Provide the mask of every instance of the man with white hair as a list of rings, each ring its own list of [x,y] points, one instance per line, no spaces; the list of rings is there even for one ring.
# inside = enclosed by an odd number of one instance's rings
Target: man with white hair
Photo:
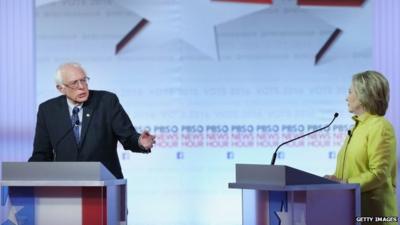
[[[33,153],[29,161],[96,161],[100,162],[117,178],[123,178],[121,167],[118,157],[117,150],[117,141],[121,143],[125,150],[130,150],[136,152],[149,153],[155,142],[155,137],[146,131],[140,134],[134,128],[127,114],[119,102],[118,97],[114,94],[110,92],[89,90],[88,85],[89,78],[84,70],[79,63],[66,63],[59,67],[56,74],[56,87],[62,94],[61,96],[48,100],[40,105],[38,110]]]

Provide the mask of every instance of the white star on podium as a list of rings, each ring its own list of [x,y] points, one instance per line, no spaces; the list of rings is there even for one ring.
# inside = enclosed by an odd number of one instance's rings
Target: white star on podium
[[[1,224],[5,223],[8,220],[15,225],[18,225],[18,222],[16,218],[16,214],[25,207],[21,206],[14,206],[12,205],[10,199],[9,201],[9,197],[6,197],[6,203],[3,207],[2,205],[2,216],[6,215],[7,213],[7,217],[4,217],[2,222],[1,220]]]
[[[288,212],[282,211],[278,212],[278,210],[276,213],[280,221],[280,225],[290,225],[290,216]]]
[[[275,211],[280,221],[280,225],[306,225],[305,220],[305,216],[304,212],[302,213],[300,213],[300,218],[297,217],[295,220],[292,219],[291,214],[288,210],[286,212],[285,209],[284,204],[282,201],[281,211]],[[293,206],[296,207],[296,205]]]

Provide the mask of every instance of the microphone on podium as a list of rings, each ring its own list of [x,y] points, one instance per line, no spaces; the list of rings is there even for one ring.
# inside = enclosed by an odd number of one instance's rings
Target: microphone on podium
[[[307,136],[320,131],[325,129],[329,127],[339,115],[337,112],[334,115],[334,117],[329,124],[321,128],[317,129],[313,131],[300,136],[295,138],[282,143],[278,146],[274,152],[271,162],[271,165],[274,165],[276,160],[278,149],[282,146],[289,143],[299,139]]]
[[[352,136],[352,131],[350,130],[348,130],[347,133],[350,139]]]
[[[53,156],[53,161],[56,161],[56,150],[58,146],[65,138],[76,126],[80,126],[80,121],[78,120],[76,120],[74,124],[66,131],[62,137],[58,139],[58,140],[55,144],[53,149],[53,153],[54,157]]]

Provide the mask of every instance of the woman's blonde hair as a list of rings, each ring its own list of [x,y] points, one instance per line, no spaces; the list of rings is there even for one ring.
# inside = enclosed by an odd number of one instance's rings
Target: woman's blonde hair
[[[389,84],[387,80],[381,73],[374,71],[366,71],[353,75],[352,82],[356,95],[361,104],[365,109],[368,112],[374,115],[384,116],[388,107],[389,97]]]

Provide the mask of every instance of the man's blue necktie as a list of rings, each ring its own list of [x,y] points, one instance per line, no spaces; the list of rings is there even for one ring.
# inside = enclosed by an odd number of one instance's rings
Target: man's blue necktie
[[[72,123],[72,126],[74,126],[73,131],[74,131],[74,135],[76,140],[76,143],[79,144],[80,138],[79,125],[80,127],[79,114],[78,116],[79,112],[80,109],[78,107],[74,107],[72,111],[72,115],[71,119]]]

